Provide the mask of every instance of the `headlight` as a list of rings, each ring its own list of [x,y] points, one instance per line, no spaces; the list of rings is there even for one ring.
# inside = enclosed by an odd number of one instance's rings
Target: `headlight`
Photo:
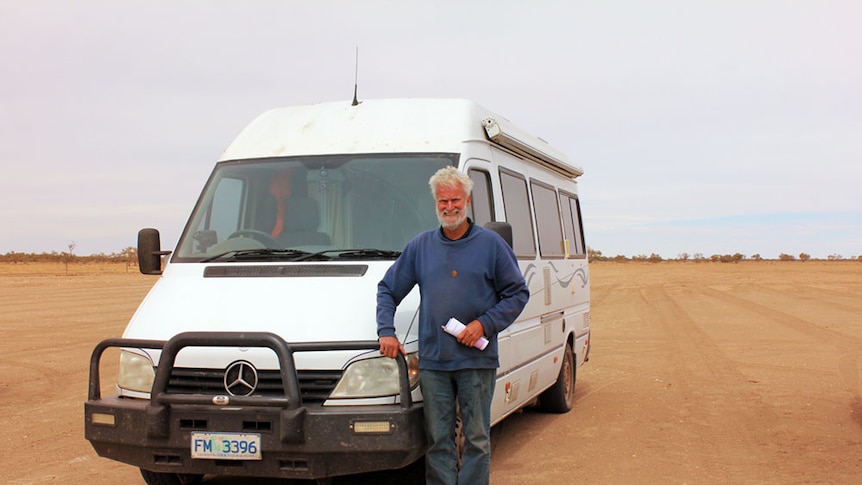
[[[344,373],[330,396],[332,398],[369,398],[396,395],[400,394],[398,366],[396,360],[386,357],[378,357],[354,362],[347,367]],[[418,385],[418,353],[407,354],[408,374],[411,389]]]
[[[120,355],[119,369],[117,379],[118,386],[123,389],[140,392],[147,393],[151,392],[155,374],[153,363],[147,356],[123,350]]]

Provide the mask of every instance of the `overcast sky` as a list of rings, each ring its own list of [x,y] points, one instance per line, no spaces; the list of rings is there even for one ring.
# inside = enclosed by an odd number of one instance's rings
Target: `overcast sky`
[[[587,245],[608,255],[755,254],[774,259],[779,253],[855,256],[862,253],[862,2],[856,0],[576,1],[87,1],[0,0],[0,198],[0,253],[66,251],[72,242],[78,255],[117,252],[135,244],[138,228],[157,227],[164,246],[173,246],[213,164],[240,130],[260,112],[278,106],[353,99],[355,48],[359,47],[359,99],[402,97],[459,97],[472,99],[553,144],[586,170],[579,182]]]

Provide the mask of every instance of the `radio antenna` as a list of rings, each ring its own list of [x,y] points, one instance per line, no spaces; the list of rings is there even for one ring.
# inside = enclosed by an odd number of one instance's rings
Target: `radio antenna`
[[[358,88],[358,46],[356,46],[355,61],[355,77],[354,92],[354,96],[352,106],[357,106],[359,103],[357,96]]]

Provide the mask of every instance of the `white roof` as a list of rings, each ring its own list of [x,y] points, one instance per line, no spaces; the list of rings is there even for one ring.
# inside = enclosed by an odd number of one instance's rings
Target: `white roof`
[[[409,98],[366,100],[354,106],[350,101],[330,102],[273,109],[261,114],[246,127],[222,155],[221,161],[289,156],[379,153],[462,153],[464,142],[473,141],[489,142],[489,138],[515,152],[536,160],[573,177],[579,176],[583,171],[569,162],[566,157],[542,140],[519,129],[507,120],[472,101],[464,99]]]
[[[494,114],[471,101],[460,99],[383,99],[363,101],[354,107],[350,101],[331,102],[273,109],[261,114],[246,127],[222,155],[221,160],[226,160],[301,155],[317,155],[347,153],[424,152],[460,153],[462,142],[470,140],[487,140],[480,120]]]

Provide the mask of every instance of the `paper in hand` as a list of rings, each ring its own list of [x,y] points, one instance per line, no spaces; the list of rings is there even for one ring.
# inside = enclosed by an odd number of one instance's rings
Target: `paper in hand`
[[[454,318],[450,318],[446,325],[442,327],[445,332],[456,337],[467,327],[463,323],[458,320]],[[489,342],[483,335],[475,342],[474,347],[484,351]]]

